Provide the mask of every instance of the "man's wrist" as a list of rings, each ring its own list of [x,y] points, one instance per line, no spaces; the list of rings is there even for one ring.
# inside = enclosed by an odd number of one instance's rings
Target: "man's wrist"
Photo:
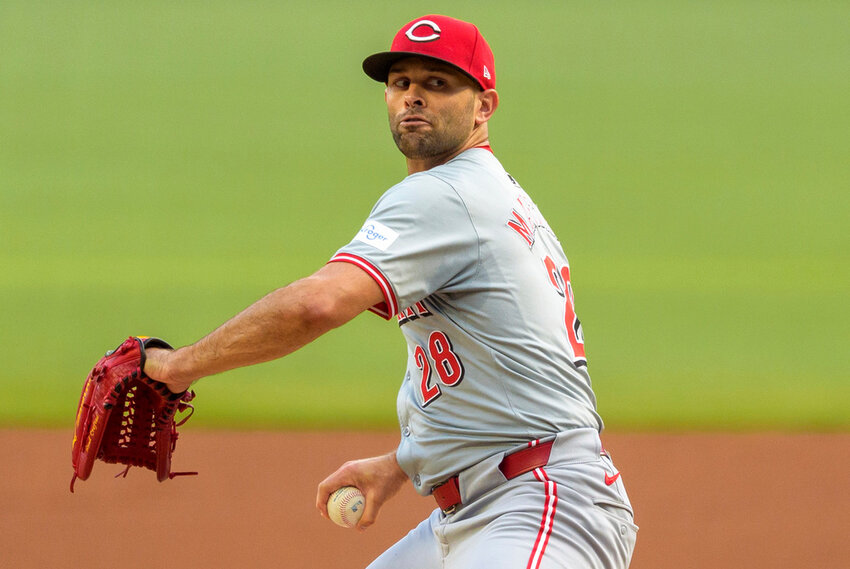
[[[151,378],[167,385],[175,392],[181,392],[187,389],[193,380],[178,371],[178,367],[174,365],[179,357],[177,350],[155,349],[151,349],[147,351],[147,357],[143,371]]]

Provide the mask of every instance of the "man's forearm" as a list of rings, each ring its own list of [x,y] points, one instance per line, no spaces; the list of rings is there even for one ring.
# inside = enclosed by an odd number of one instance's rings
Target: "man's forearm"
[[[332,329],[348,321],[380,299],[378,287],[356,267],[335,263],[327,266],[315,274],[268,294],[194,344],[169,352],[151,351],[145,370],[150,377],[183,389],[197,379],[232,369],[264,362],[282,357],[300,348]]]
[[[169,379],[193,380],[232,369],[264,362],[282,357],[298,349],[335,326],[311,313],[311,308],[298,300],[298,289],[303,287],[299,281],[285,288],[276,290],[239,313],[208,335],[194,344],[178,350],[170,359],[168,369]]]

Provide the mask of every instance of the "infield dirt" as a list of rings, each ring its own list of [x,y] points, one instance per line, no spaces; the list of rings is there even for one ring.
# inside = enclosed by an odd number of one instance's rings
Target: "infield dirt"
[[[0,467],[0,567],[5,568],[248,568],[296,567],[361,568],[428,514],[434,503],[406,488],[385,507],[376,525],[364,533],[343,529],[320,517],[314,506],[316,484],[344,461],[386,452],[395,445],[394,433],[289,433],[196,431],[184,428],[174,459],[174,470],[199,470],[201,475],[158,483],[151,472],[133,468],[126,479],[112,479],[121,468],[97,462],[90,480],[77,482],[74,495],[69,492],[71,431],[0,430],[0,447],[5,451]],[[850,498],[845,490],[850,470],[850,434],[641,434],[605,433],[603,437],[625,479],[641,528],[631,569],[704,568],[850,568]]]

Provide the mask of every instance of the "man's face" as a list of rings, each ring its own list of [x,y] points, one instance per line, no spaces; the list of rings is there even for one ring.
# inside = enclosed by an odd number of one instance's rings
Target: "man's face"
[[[431,159],[452,154],[468,140],[475,125],[476,95],[479,91],[472,80],[452,67],[434,60],[412,57],[398,61],[390,68],[385,96],[388,107],[389,121],[393,138],[400,151],[409,159]]]

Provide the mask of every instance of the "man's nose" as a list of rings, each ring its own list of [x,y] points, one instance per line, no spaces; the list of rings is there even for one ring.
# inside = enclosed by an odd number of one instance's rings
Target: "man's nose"
[[[406,107],[410,108],[417,107],[425,107],[425,101],[418,87],[411,85],[406,93],[405,92],[404,98]]]

